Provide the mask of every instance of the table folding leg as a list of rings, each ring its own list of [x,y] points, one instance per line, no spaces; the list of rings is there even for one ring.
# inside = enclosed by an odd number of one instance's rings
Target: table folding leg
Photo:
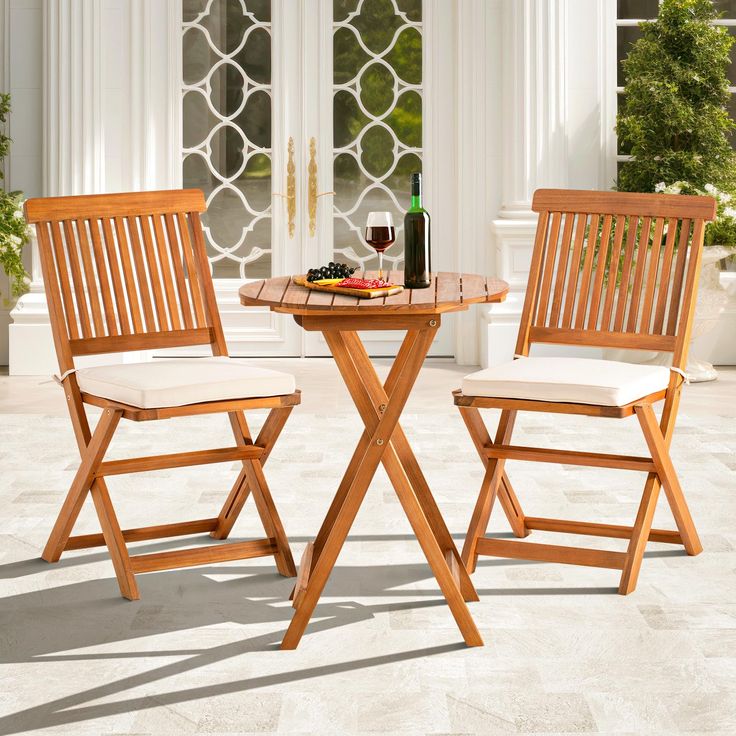
[[[305,317],[297,319],[304,328],[322,331],[365,426],[363,433],[316,539],[308,546],[303,558],[294,594],[295,613],[281,645],[282,649],[295,649],[307,626],[379,464],[383,464],[466,643],[470,646],[480,646],[483,642],[466,604],[466,600],[478,600],[476,592],[405,435],[398,422],[403,409],[439,326],[439,316],[417,316],[404,320],[407,332],[385,384],[381,383],[356,331],[366,326],[362,319]]]

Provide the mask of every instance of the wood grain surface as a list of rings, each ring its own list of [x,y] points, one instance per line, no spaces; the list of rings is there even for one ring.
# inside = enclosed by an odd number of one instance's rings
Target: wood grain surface
[[[287,276],[249,282],[240,288],[241,303],[246,306],[267,306],[275,311],[297,314],[314,314],[318,312],[333,312],[361,314],[397,312],[402,313],[428,314],[464,310],[472,303],[491,303],[504,301],[508,291],[508,284],[498,279],[472,274],[442,272],[432,274],[430,288],[417,290],[405,289],[398,294],[367,300],[344,294],[331,294],[299,286]],[[403,272],[393,271],[388,275],[392,283],[403,283]],[[371,271],[364,275],[371,278]]]

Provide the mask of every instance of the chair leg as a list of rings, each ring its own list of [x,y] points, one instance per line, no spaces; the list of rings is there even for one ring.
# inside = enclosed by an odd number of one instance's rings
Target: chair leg
[[[530,531],[525,524],[525,517],[517,497],[506,474],[504,472],[501,485],[498,490],[498,499],[506,515],[515,537],[522,538],[528,537]],[[487,467],[489,460],[485,453],[485,449],[491,444],[491,439],[485,424],[478,409],[473,407],[459,407],[462,418],[484,466]]]
[[[518,499],[509,480],[508,476],[504,471],[502,475],[502,482],[499,488],[499,500],[516,537],[523,538],[529,536],[531,530],[525,526],[525,517]]]
[[[634,408],[657,471],[648,475],[642,499],[632,533],[619,587],[619,594],[626,595],[635,590],[645,547],[648,539],[659,493],[660,486],[664,488],[684,546],[689,555],[697,555],[703,550],[670,457],[666,442],[651,405],[642,405]]]
[[[500,481],[500,476],[497,472],[497,467],[503,461],[493,460],[486,468],[479,494],[465,539],[460,558],[469,574],[475,573],[478,555],[477,550],[478,539],[484,536],[490,517]]]
[[[247,460],[246,476],[252,491],[256,507],[267,535],[274,540],[277,550],[275,557],[277,568],[280,574],[286,577],[295,577],[297,572],[286,534],[269,489],[259,460]]]
[[[229,535],[250,494],[250,489],[246,480],[245,473],[242,469],[220,512],[216,528],[210,532],[210,536],[216,539],[226,539]],[[256,444],[264,448],[264,452],[260,459],[262,465],[267,460],[292,410],[292,406],[271,410],[256,440]]]
[[[462,561],[469,573],[474,573],[477,563],[477,540],[485,535],[495,499],[504,476],[505,460],[500,458],[490,458],[486,467],[486,471],[475,508],[472,516],[461,555]],[[495,440],[495,444],[508,444],[510,440],[516,415],[515,411],[504,410],[501,414]]]
[[[250,494],[250,488],[247,483],[246,479],[245,470],[242,468],[218,516],[217,526],[209,533],[212,538],[220,540],[227,539],[244,506]]]
[[[689,555],[696,555],[702,552],[702,546],[669,453],[668,448],[651,405],[644,405],[636,408],[636,413],[641,425],[646,441],[662,484],[686,550]]]
[[[91,493],[106,544],[109,550],[122,596],[130,600],[138,600],[140,595],[132,568],[126,544],[110,499],[104,479],[99,478],[92,484]]]
[[[269,538],[273,539],[276,546],[275,560],[279,573],[287,577],[295,577],[297,572],[286,534],[268,486],[260,460],[243,461],[243,472],[246,480],[243,486],[249,488],[253,496],[260,519]],[[245,417],[242,412],[231,412],[229,415],[236,442],[241,445],[250,443],[250,435]]]
[[[42,558],[48,562],[57,562],[66,546],[68,540],[94,478],[95,473],[103,458],[122,415],[120,411],[106,409],[102,414],[89,443],[82,453],[82,460],[42,554]]]
[[[634,526],[630,538],[619,586],[619,594],[626,595],[635,590],[642,561],[658,499],[660,487],[659,479],[655,473],[650,473],[647,479]]]

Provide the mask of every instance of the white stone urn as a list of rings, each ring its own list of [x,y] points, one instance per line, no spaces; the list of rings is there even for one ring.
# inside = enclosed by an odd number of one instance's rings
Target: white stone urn
[[[736,253],[736,246],[721,246],[716,245],[704,247],[701,263],[701,273],[694,321],[686,372],[689,383],[717,380],[718,373],[712,364],[696,356],[693,352],[693,341],[714,329],[729,300],[733,298],[721,284],[718,263],[730,255]],[[612,349],[606,349],[603,354],[606,359],[655,365],[671,365],[671,354],[646,351],[639,351]]]

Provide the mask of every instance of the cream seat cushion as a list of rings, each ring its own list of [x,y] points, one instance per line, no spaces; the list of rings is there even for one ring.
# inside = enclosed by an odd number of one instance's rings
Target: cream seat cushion
[[[146,409],[168,407],[220,400],[275,396],[293,393],[295,389],[295,378],[290,374],[247,365],[227,357],[157,360],[151,362],[119,364],[79,369],[76,373],[80,388],[83,392],[133,406]]]
[[[670,368],[596,359],[558,357],[526,357],[476,372],[465,377],[462,384],[462,393],[467,396],[507,398],[570,403],[580,403],[613,406],[622,406],[667,387],[670,375]]]

